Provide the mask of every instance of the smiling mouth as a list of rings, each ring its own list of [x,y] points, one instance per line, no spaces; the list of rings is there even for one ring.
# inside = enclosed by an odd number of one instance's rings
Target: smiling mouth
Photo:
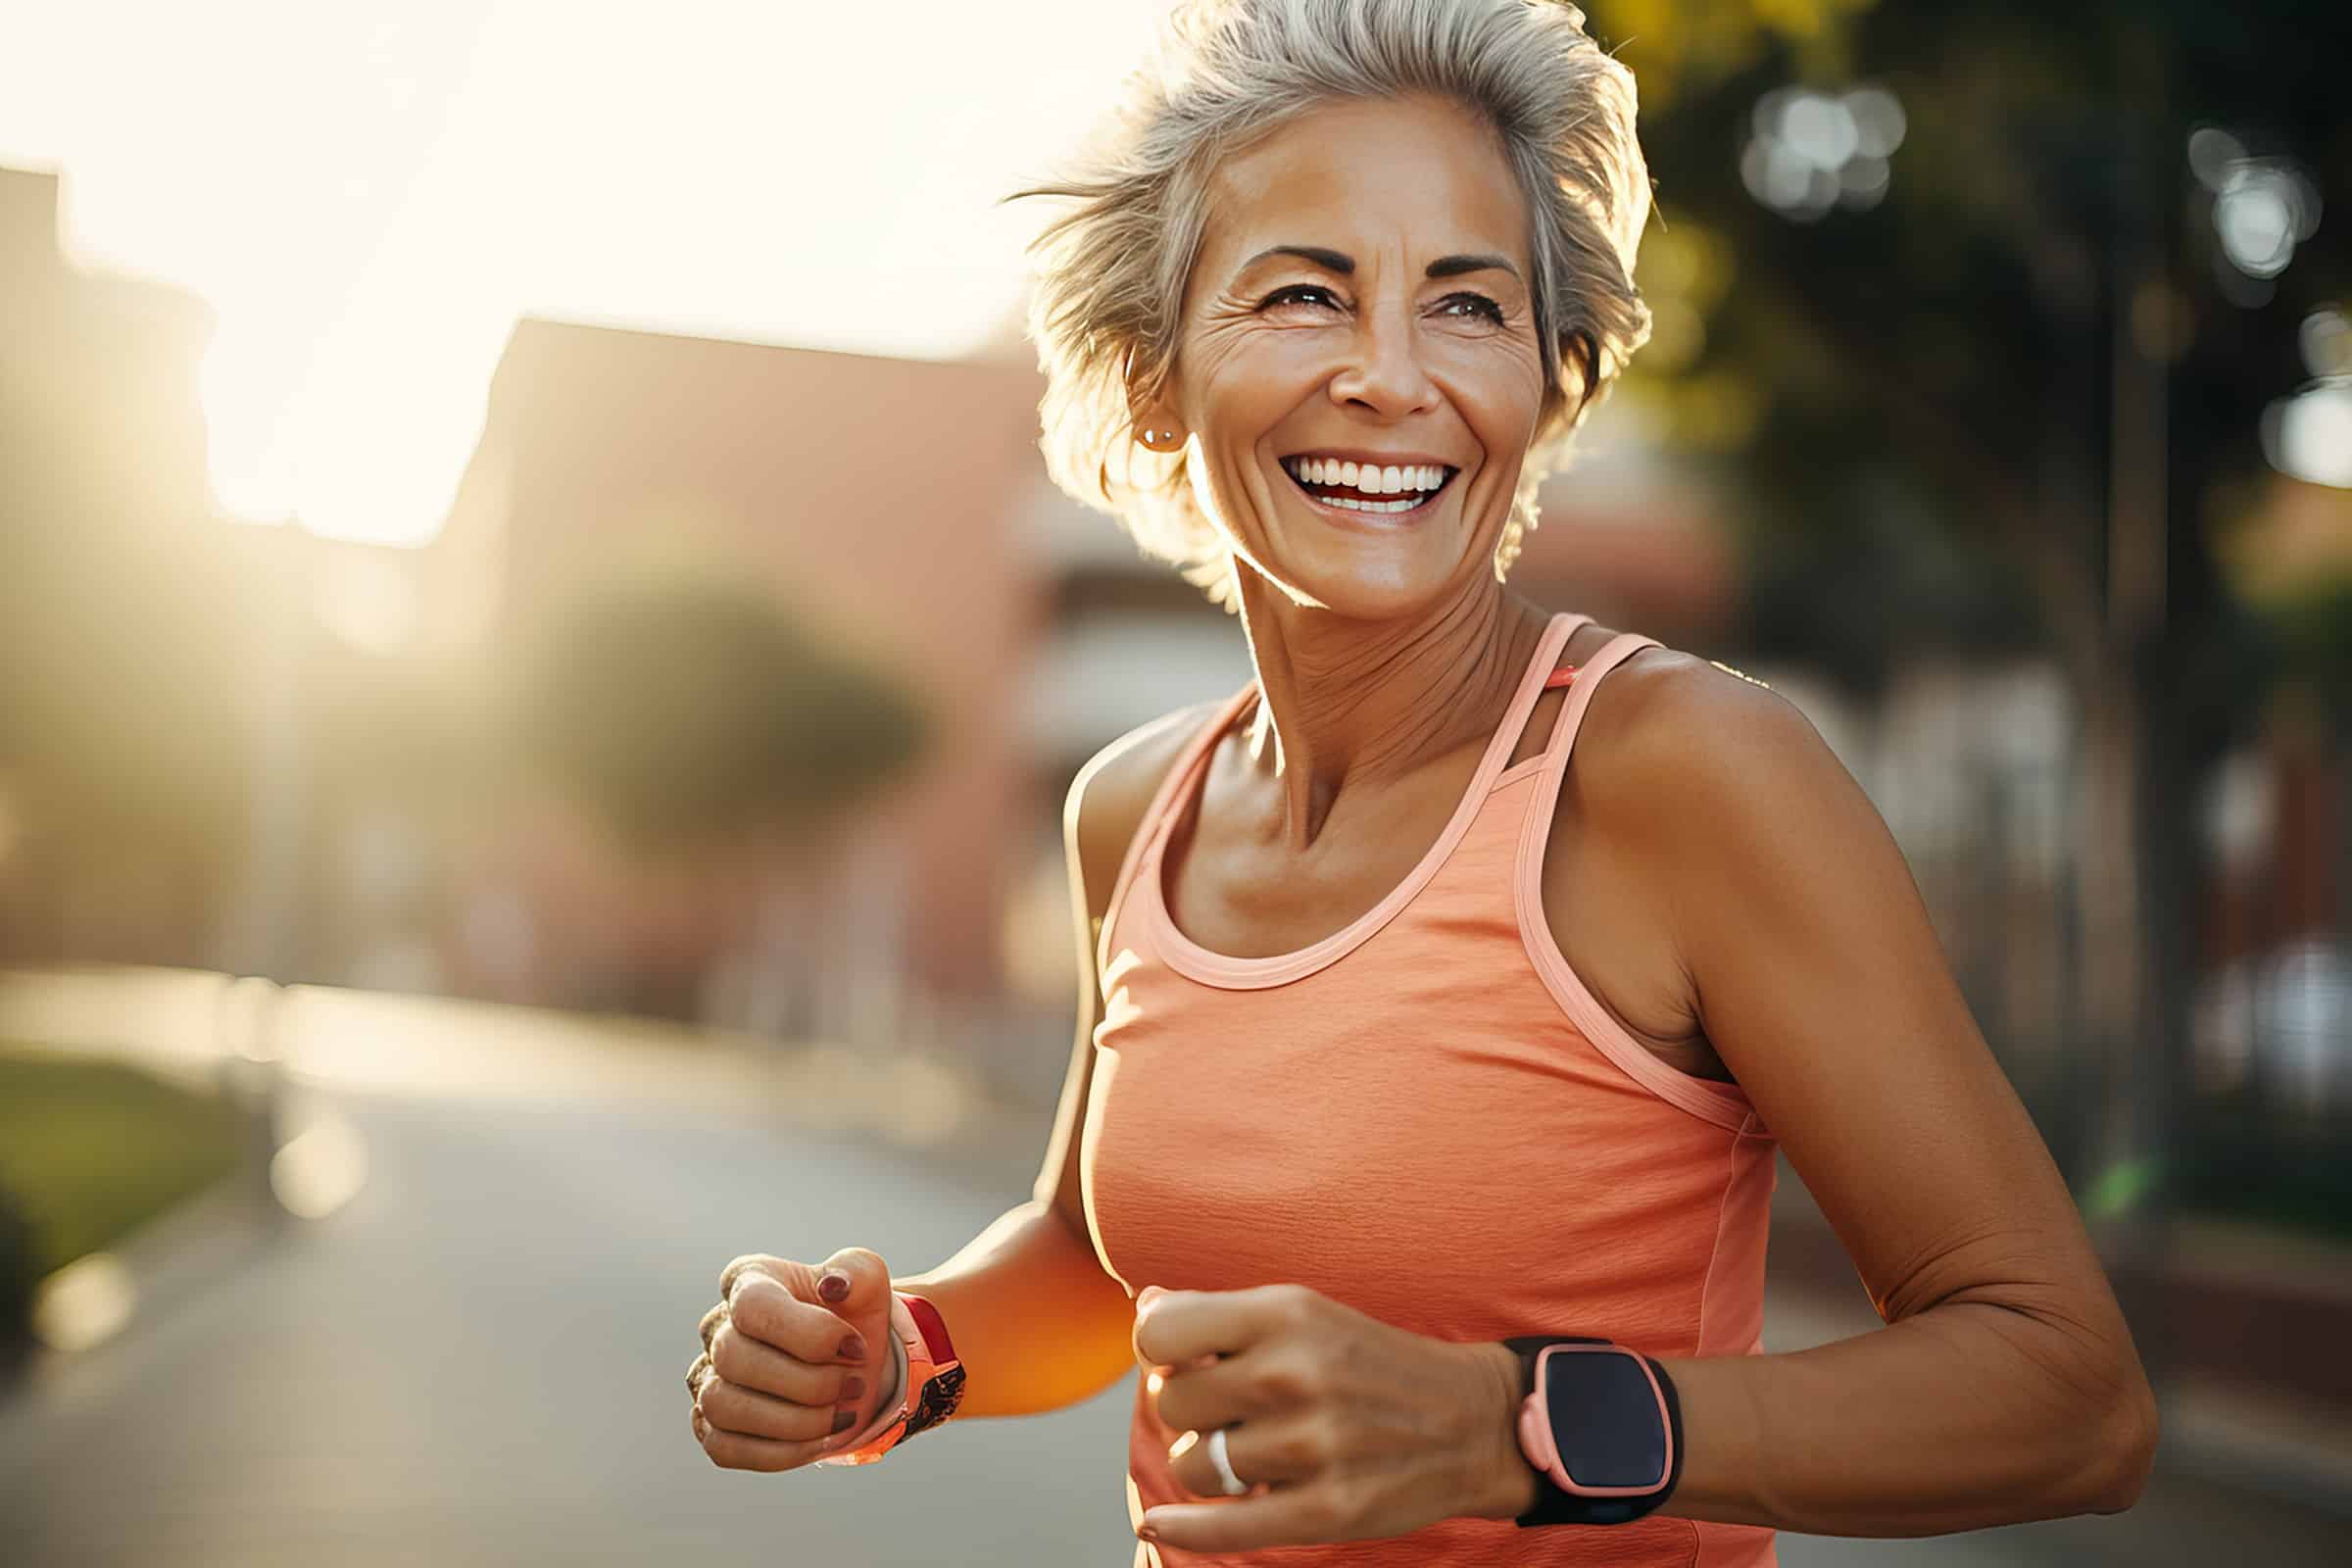
[[[1399,515],[1426,510],[1460,469],[1441,465],[1381,466],[1308,457],[1282,459],[1284,471],[1314,501],[1339,510],[1388,515]]]

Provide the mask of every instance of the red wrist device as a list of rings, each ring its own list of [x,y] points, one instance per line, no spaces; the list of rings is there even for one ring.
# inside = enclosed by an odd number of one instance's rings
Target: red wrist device
[[[817,1466],[854,1466],[874,1463],[901,1443],[953,1417],[962,1398],[966,1372],[956,1355],[943,1319],[931,1301],[912,1293],[893,1292],[892,1326],[906,1369],[897,1405],[878,1412],[874,1421],[855,1438],[850,1446],[813,1461]]]

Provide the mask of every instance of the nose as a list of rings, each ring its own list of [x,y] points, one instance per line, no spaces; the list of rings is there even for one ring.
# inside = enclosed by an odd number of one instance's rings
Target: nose
[[[1368,302],[1358,316],[1356,328],[1350,336],[1345,365],[1333,375],[1328,388],[1334,401],[1390,419],[1427,411],[1435,405],[1439,394],[1421,360],[1419,339],[1408,308],[1399,302],[1374,309]]]

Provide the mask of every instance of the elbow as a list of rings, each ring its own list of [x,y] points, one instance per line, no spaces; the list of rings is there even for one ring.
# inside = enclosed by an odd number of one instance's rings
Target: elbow
[[[2105,1515],[2126,1512],[2138,1501],[2152,1473],[2160,1439],[2160,1421],[2153,1394],[2142,1382],[2136,1396],[2106,1422],[2090,1473],[2098,1480],[2086,1511]]]

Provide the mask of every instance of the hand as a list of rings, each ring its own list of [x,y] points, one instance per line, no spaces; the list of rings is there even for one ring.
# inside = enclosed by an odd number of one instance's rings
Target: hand
[[[836,1252],[819,1266],[758,1254],[735,1258],[720,1275],[721,1301],[700,1323],[704,1351],[688,1369],[687,1384],[695,1398],[691,1429],[711,1461],[722,1468],[778,1471],[800,1467],[836,1450],[870,1422],[885,1395],[895,1395],[890,1275],[879,1255],[854,1247]]]
[[[1229,1293],[1143,1291],[1133,1337],[1139,1360],[1162,1377],[1155,1405],[1164,1423],[1185,1433],[1171,1448],[1173,1476],[1188,1492],[1214,1501],[1157,1506],[1144,1515],[1152,1539],[1201,1552],[1393,1537],[1461,1513],[1502,1517],[1513,1486],[1533,1473],[1516,1448],[1517,1363],[1505,1347],[1436,1340],[1391,1326],[1302,1286],[1285,1284]],[[1203,1446],[1206,1433],[1228,1425],[1227,1455],[1235,1475],[1253,1486],[1251,1495],[1228,1499]]]

